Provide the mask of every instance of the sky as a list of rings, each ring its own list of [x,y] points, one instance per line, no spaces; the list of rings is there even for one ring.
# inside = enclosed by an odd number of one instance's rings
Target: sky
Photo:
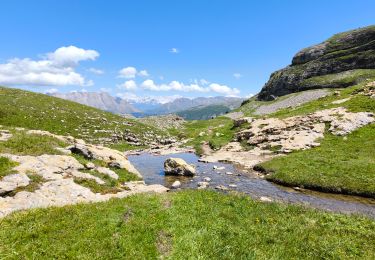
[[[114,96],[136,99],[152,97],[162,100],[169,100],[177,97],[220,96],[237,96],[246,97],[259,91],[274,71],[290,64],[294,54],[302,48],[321,42],[336,33],[375,24],[375,0],[316,0],[312,1],[292,0],[279,1],[275,0],[189,0],[181,1],[159,0],[115,1],[77,0],[73,1],[41,0],[34,1],[2,0],[0,4],[0,84],[40,92],[105,91]]]

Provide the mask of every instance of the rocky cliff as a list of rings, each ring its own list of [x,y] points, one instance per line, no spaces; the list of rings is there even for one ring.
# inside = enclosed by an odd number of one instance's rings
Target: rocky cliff
[[[375,46],[375,25],[337,34],[322,43],[303,49],[294,56],[292,60],[292,64],[278,71],[272,73],[269,80],[262,89],[258,96],[258,100],[271,100],[278,96],[310,89],[346,87],[354,84],[363,79],[375,77]]]

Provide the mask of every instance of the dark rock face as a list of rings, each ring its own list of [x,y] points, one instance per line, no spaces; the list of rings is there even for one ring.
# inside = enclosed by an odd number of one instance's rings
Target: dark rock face
[[[287,67],[272,73],[269,80],[262,89],[258,96],[258,100],[272,100],[275,96],[279,96],[310,89],[324,88],[347,87],[354,82],[341,81],[323,85],[317,83],[313,85],[312,80],[307,82],[306,80],[319,76],[340,73],[346,71],[360,69],[375,69],[375,26],[371,26],[342,33],[335,35],[326,41],[317,45],[304,49],[299,52],[293,57],[292,64]]]

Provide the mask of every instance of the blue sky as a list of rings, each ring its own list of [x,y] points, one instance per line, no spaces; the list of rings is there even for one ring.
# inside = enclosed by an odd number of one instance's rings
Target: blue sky
[[[336,33],[368,25],[375,24],[375,1],[365,0],[263,1],[208,0],[172,1],[110,1],[61,1],[45,0],[31,1],[3,0],[0,4],[0,30],[2,38],[0,52],[0,84],[42,92],[52,89],[62,92],[78,90],[96,91],[107,90],[112,94],[130,97],[157,96],[206,96],[229,95],[247,96],[258,92],[272,72],[289,64],[294,54],[300,49],[322,41]]]

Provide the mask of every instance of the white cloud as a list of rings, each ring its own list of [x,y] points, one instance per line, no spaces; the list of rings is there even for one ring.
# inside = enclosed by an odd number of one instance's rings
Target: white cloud
[[[237,79],[239,79],[243,76],[239,73],[234,73],[233,76],[234,77]]]
[[[99,69],[93,68],[89,68],[88,71],[94,74],[99,75],[103,75],[104,73],[104,71]]]
[[[170,51],[170,53],[172,53],[176,54],[180,52],[179,49],[175,48],[171,48]]]
[[[240,93],[240,91],[236,88],[231,88],[225,85],[221,85],[216,83],[212,83],[206,87],[201,86],[195,83],[187,85],[183,83],[177,81],[173,81],[168,84],[155,84],[153,80],[147,79],[149,80],[145,80],[141,85],[141,88],[152,91],[170,91],[193,92],[199,92],[204,93],[209,92],[213,92],[221,94],[230,96],[234,96]]]
[[[118,84],[118,88],[128,90],[135,90],[137,89],[137,85],[135,81],[133,80],[129,80],[125,82],[119,85]]]
[[[94,84],[91,80],[86,80],[82,75],[75,71],[75,69],[79,64],[80,61],[89,60],[95,60],[99,55],[99,53],[93,50],[85,50],[72,46],[58,48],[55,52],[46,54],[44,58],[40,60],[34,60],[27,58],[22,59],[16,58],[11,59],[6,63],[0,64],[0,83],[6,85],[21,85],[44,86],[63,86],[68,85],[89,86]]]
[[[145,70],[141,70],[138,74],[139,76],[144,77],[148,77],[149,75],[147,71]]]
[[[55,52],[47,54],[47,58],[50,60],[54,61],[55,63],[60,64],[64,66],[73,66],[77,65],[80,61],[89,60],[95,60],[99,55],[98,51],[92,50],[87,50],[83,49],[73,46],[70,46],[66,47],[62,47],[58,48]]]
[[[160,96],[152,96],[154,95],[148,96],[139,96],[131,92],[127,92],[123,93],[118,93],[115,95],[130,102],[139,103],[148,103],[154,101],[155,101],[158,103],[164,104],[170,102],[174,101],[175,99],[182,98],[182,96],[180,95]]]
[[[200,84],[203,85],[208,85],[210,82],[204,79],[200,79]]]
[[[216,83],[213,83],[209,85],[210,90],[214,92],[230,96],[234,96],[240,93],[240,91],[239,90],[235,88],[231,88],[225,85],[220,85]]]
[[[119,77],[122,78],[135,78],[135,77],[137,73],[137,72],[136,68],[132,67],[128,67],[121,69],[119,72]]]
[[[250,98],[254,96],[254,94],[250,94],[252,93],[249,94],[244,97],[246,98]]]

